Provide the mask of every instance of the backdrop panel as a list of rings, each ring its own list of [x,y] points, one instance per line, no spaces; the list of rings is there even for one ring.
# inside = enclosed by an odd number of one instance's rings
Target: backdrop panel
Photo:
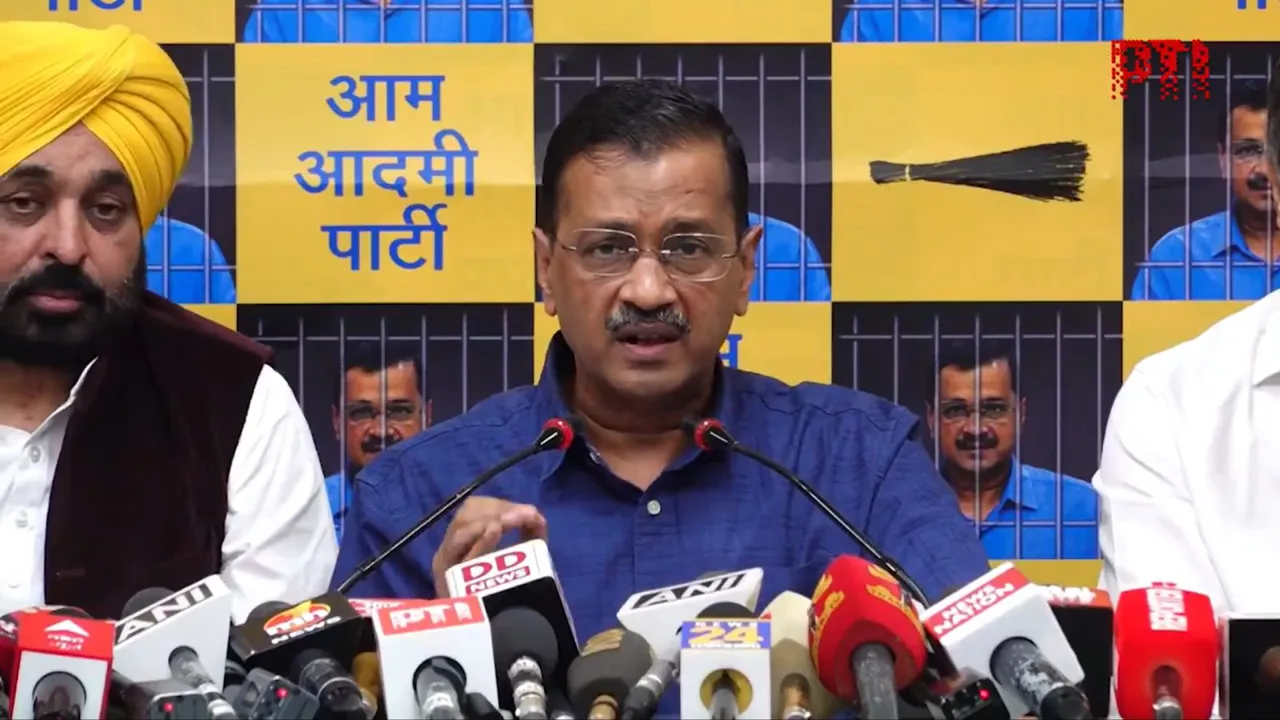
[[[1243,40],[1274,41],[1280,34],[1280,15],[1275,6],[1275,0],[1202,0],[1126,0],[1124,36],[1128,38],[1171,38],[1184,40]]]
[[[831,6],[829,0],[790,0],[784,3],[771,0],[650,0],[646,2],[583,0],[536,0],[535,37],[539,43],[685,43],[696,44],[745,42],[762,43],[826,42],[831,40]]]
[[[834,299],[868,301],[949,300],[1117,300],[1121,298],[1121,104],[1110,100],[1100,81],[1112,60],[1105,44],[1026,44],[836,45],[833,49],[833,75],[834,279]]]
[[[1123,372],[1126,379],[1138,361],[1198,336],[1222,319],[1243,309],[1252,303],[1240,301],[1193,301],[1143,302],[1125,301],[1123,305],[1123,329],[1124,335]]]
[[[237,85],[238,123],[243,141],[238,144],[239,227],[244,247],[240,259],[241,295],[243,302],[516,302],[531,297],[529,225],[533,216],[531,47],[526,45],[353,45],[331,46],[240,45],[237,49],[241,78]]]
[[[115,25],[124,25],[144,34],[158,43],[233,43],[236,38],[236,9],[233,0],[4,0],[0,20],[59,20],[93,28],[103,28]]]

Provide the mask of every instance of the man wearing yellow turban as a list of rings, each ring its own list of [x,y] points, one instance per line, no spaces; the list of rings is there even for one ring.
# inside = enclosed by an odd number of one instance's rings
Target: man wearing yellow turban
[[[326,590],[337,552],[316,450],[304,417],[286,381],[269,366],[270,351],[146,291],[143,234],[165,207],[192,150],[192,125],[189,92],[174,63],[158,45],[127,29],[88,30],[64,23],[0,22],[0,360],[0,609],[42,603],[79,606],[96,616],[117,617],[131,594],[148,587],[179,588],[218,574],[232,595],[237,620],[266,600],[300,601]]]

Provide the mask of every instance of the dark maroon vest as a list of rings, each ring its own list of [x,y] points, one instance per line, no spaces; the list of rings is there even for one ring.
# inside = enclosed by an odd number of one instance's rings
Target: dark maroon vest
[[[177,589],[219,571],[227,511],[228,473],[259,373],[271,357],[271,350],[148,292],[130,333],[95,362],[77,396],[54,477],[47,520],[45,573],[45,602],[80,607],[96,617],[116,618],[133,593],[150,586]]]

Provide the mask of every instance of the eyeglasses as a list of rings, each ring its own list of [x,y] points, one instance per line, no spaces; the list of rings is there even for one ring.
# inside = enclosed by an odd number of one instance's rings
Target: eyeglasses
[[[562,244],[563,248],[576,254],[584,270],[597,277],[605,278],[622,276],[628,274],[641,254],[653,252],[671,277],[696,282],[713,282],[727,275],[737,254],[737,245],[734,239],[714,234],[694,233],[671,234],[663,239],[659,250],[643,248],[634,234],[620,230],[585,228],[572,231],[569,236],[572,244]]]
[[[355,423],[362,423],[374,421],[384,416],[389,423],[402,423],[412,421],[417,415],[417,409],[412,403],[396,402],[387,403],[385,410],[379,410],[370,404],[364,403],[349,405],[346,409],[347,421]]]
[[[983,402],[976,408],[962,402],[953,402],[940,405],[940,416],[943,421],[949,423],[957,423],[965,421],[974,416],[975,411],[981,419],[988,422],[999,423],[1008,420],[1013,411],[1013,406],[1003,402]]]

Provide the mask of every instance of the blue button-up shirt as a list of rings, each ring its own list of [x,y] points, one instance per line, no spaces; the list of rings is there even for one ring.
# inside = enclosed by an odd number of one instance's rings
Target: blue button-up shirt
[[[746,458],[687,450],[645,492],[619,479],[580,438],[567,452],[537,455],[495,479],[481,494],[536,505],[547,519],[550,551],[581,641],[616,624],[616,609],[638,590],[687,582],[710,570],[764,568],[761,608],[785,589],[810,594],[826,566],[838,554],[860,551],[785,480]],[[989,569],[982,546],[917,438],[918,417],[888,401],[847,388],[807,383],[793,388],[766,376],[721,368],[712,412],[744,443],[793,468],[881,548],[902,565],[933,600]],[[531,443],[547,419],[568,415],[557,379],[572,371],[573,356],[559,333],[552,342],[539,384],[490,397],[468,412],[387,449],[358,476],[335,574],[335,585],[473,477]],[[431,560],[447,529],[442,522],[352,590],[355,597],[433,597]],[[659,712],[677,717],[677,694],[668,693]]]
[[[225,257],[215,241],[199,228],[162,215],[150,228],[144,239],[147,263],[146,281],[148,290],[181,304],[236,303],[235,285]]]
[[[461,0],[393,0],[383,8],[379,0],[346,0],[344,10],[339,15],[338,0],[257,0],[258,7],[249,15],[242,41],[252,43],[379,43],[532,42],[532,21],[526,8],[530,3],[509,0],[504,13],[502,0],[470,0],[464,17]]]
[[[1014,474],[1021,472],[1021,484],[1011,480],[1006,484],[1003,496],[981,524],[980,537],[990,559],[1098,559],[1097,496],[1091,484],[1066,475],[1061,476],[1061,495],[1056,474],[1052,471],[1024,464],[1016,464]]]
[[[845,42],[994,42],[1022,41],[1037,42],[1077,42],[1121,39],[1123,35],[1123,8],[1121,0],[985,0],[978,8],[972,0],[844,0],[840,5],[852,5],[840,29],[838,41]]]
[[[1266,262],[1249,248],[1233,213],[1224,211],[1194,221],[1190,225],[1175,228],[1162,237],[1150,250],[1147,263],[1140,269],[1131,291],[1131,300],[1257,300],[1280,286],[1280,265],[1267,266]],[[1275,241],[1280,245],[1280,232]]]

